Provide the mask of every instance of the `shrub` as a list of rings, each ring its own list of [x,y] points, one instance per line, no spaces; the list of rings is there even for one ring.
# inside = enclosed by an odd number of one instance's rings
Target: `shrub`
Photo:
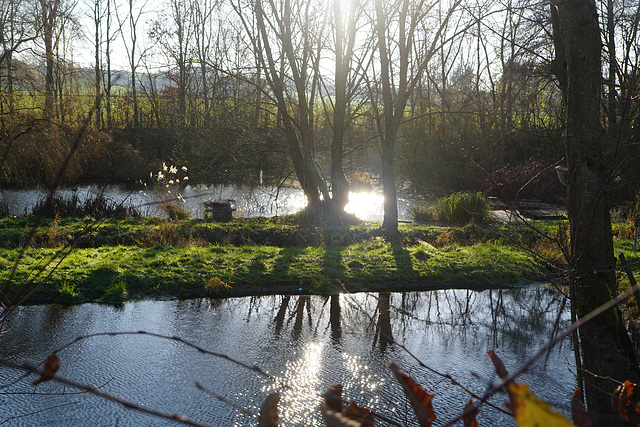
[[[62,218],[67,217],[78,217],[82,216],[82,209],[80,205],[80,200],[78,194],[74,192],[69,198],[65,198],[60,194],[53,194],[51,198],[46,195],[41,196],[36,202],[31,213],[36,216],[40,215],[46,218],[54,218],[58,217]]]
[[[111,216],[119,218],[132,217],[141,217],[140,213],[133,205],[125,206],[103,196],[103,194],[87,195],[83,200],[75,191],[67,198],[57,193],[53,195],[47,204],[48,195],[41,196],[36,202],[32,210],[32,214],[36,216],[41,215],[47,218],[59,218],[74,217],[78,218],[86,216],[94,218],[100,218],[104,216]]]
[[[167,216],[169,220],[174,221],[184,220],[189,218],[189,213],[186,209],[184,203],[184,199],[180,193],[180,189],[185,186],[189,178],[187,175],[187,166],[182,166],[181,168],[163,163],[161,169],[155,174],[150,174],[154,191],[158,199],[158,204],[160,208]],[[145,187],[148,184],[144,183]]]
[[[489,216],[489,207],[485,196],[481,193],[460,192],[438,199],[434,207],[435,218],[440,221],[461,224],[486,221]]]
[[[433,207],[429,206],[416,206],[412,208],[412,214],[414,221],[421,222],[429,222],[436,221],[436,214]]]
[[[103,194],[99,193],[100,194],[91,195],[86,197],[82,206],[82,215],[94,218],[109,217],[123,218],[132,217],[140,217],[141,215],[137,208],[133,204],[126,205],[117,202],[111,199],[105,198]]]
[[[164,212],[167,216],[170,221],[179,221],[184,220],[189,218],[189,213],[186,208],[181,205],[165,201],[160,203],[159,206]]]

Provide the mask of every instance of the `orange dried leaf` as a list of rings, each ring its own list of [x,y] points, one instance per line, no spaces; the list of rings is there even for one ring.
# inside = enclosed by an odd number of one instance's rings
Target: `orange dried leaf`
[[[464,427],[480,427],[476,420],[476,415],[477,417],[478,410],[474,403],[473,403],[472,399],[469,399],[463,410],[463,417]]]
[[[388,365],[401,385],[405,394],[408,398],[415,412],[421,427],[430,427],[436,418],[431,401],[435,395],[427,393],[419,384],[408,375],[403,372],[399,367],[392,362]]]
[[[493,350],[489,350],[488,354],[494,366],[499,377],[503,380],[507,379],[510,376],[503,363]]]
[[[640,414],[639,390],[637,385],[628,380],[616,388],[612,395],[611,400],[612,405],[615,411],[623,420],[637,422],[638,420],[638,414]]]
[[[51,354],[53,355],[48,356],[44,364],[43,373],[53,376],[58,371],[60,367],[60,363],[58,358],[55,354]],[[41,375],[40,377],[32,382],[32,386],[36,386],[42,382],[48,381],[52,379],[45,375]]]
[[[280,396],[278,392],[268,394],[261,407],[258,419],[258,427],[277,427],[278,423],[278,404],[280,400]]]
[[[335,412],[327,408],[326,404],[322,403],[321,408],[322,415],[327,427],[361,427],[359,423],[353,420],[348,419],[339,412]]]
[[[581,399],[581,388],[577,387],[572,398],[571,405],[572,419],[577,427],[591,427],[591,425],[586,408],[584,404]]]

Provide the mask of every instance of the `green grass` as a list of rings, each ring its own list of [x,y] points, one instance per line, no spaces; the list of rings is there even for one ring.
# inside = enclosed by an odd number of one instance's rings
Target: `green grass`
[[[69,254],[51,274],[39,284],[33,301],[58,301],[66,303],[85,301],[102,301],[117,304],[129,299],[152,298],[181,298],[290,292],[327,293],[344,286],[350,291],[424,289],[439,287],[480,287],[514,285],[545,279],[544,270],[528,253],[500,240],[504,233],[496,226],[441,227],[407,224],[400,227],[403,238],[388,241],[377,235],[378,222],[346,227],[331,227],[322,230],[302,228],[281,219],[237,219],[224,225],[192,220],[175,223],[156,219],[140,218],[106,222]],[[54,256],[58,249],[48,244],[60,240],[47,238],[54,224],[58,234],[76,236],[88,220],[67,220],[46,223],[38,232],[44,247],[28,248],[18,267],[12,291],[17,293],[21,283],[46,260]],[[4,243],[0,249],[0,280],[5,281],[19,250],[14,244],[17,235],[23,235],[29,219],[0,221],[0,242]],[[174,240],[183,244],[152,244],[151,236],[163,227],[168,228],[158,240]],[[424,246],[417,239],[428,242],[432,246]]]

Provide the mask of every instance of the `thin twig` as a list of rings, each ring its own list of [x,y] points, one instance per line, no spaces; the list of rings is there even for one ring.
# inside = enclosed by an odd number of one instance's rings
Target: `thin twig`
[[[212,427],[213,425],[204,423],[191,419],[185,415],[174,413],[169,413],[138,404],[124,398],[101,390],[95,387],[52,374],[28,362],[18,363],[2,358],[0,364],[9,368],[16,369],[38,374],[46,378],[71,387],[88,392],[99,397],[119,404],[128,409],[141,412],[158,417],[179,422],[188,425],[199,427]]]

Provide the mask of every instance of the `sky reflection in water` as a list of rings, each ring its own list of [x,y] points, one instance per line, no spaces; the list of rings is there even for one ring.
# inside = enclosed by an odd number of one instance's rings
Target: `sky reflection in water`
[[[103,332],[143,330],[185,339],[207,349],[259,367],[275,377],[275,382],[221,359],[201,354],[176,342],[145,336],[103,336],[81,341],[60,353],[62,366],[58,375],[94,385],[104,384],[103,390],[169,412],[178,412],[215,425],[255,425],[257,419],[236,408],[241,407],[256,415],[267,393],[281,389],[280,417],[283,426],[322,425],[318,407],[321,395],[331,384],[344,383],[344,397],[370,408],[401,425],[415,425],[408,404],[387,365],[390,359],[416,378],[426,388],[437,395],[434,402],[439,424],[458,415],[469,397],[446,380],[420,367],[408,352],[391,343],[402,342],[410,352],[431,368],[451,376],[481,396],[496,376],[485,351],[493,348],[512,372],[568,324],[568,313],[560,310],[564,300],[544,288],[520,290],[496,290],[480,292],[457,290],[399,294],[361,294],[334,296],[267,296],[211,301],[207,300],[131,302],[121,309],[90,303],[66,310],[55,306],[21,307],[8,324],[9,330],[2,338],[1,354],[14,360],[42,361],[53,350],[81,335]],[[0,420],[71,402],[75,403],[19,419],[26,425],[174,425],[86,395],[61,396],[7,395],[1,396]],[[547,354],[522,378],[540,397],[566,412],[575,383],[570,345],[566,340]],[[493,408],[483,407],[479,417],[480,425],[514,425],[513,421]],[[29,378],[2,390],[6,392],[33,392]],[[16,371],[1,369],[0,380],[3,385],[20,376]],[[38,392],[62,392],[63,387],[52,382],[39,385]],[[196,380],[213,393],[223,395],[227,403],[194,387]],[[491,401],[502,408],[506,396],[500,394]],[[386,337],[377,336],[376,330],[384,331]]]

